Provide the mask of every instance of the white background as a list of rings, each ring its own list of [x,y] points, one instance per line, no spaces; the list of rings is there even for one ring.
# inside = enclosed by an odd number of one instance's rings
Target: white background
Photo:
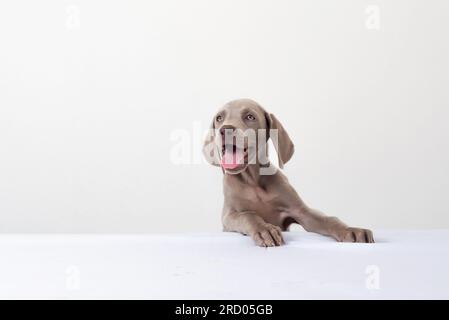
[[[201,162],[201,134],[194,133],[196,127],[206,130],[215,110],[229,100],[241,97],[253,98],[279,118],[296,144],[296,153],[284,171],[307,204],[354,225],[375,228],[449,228],[449,222],[449,89],[449,3],[445,1],[280,0],[98,1],[19,1],[0,2],[0,232],[164,232],[220,230],[221,196],[221,170]],[[190,163],[178,165],[172,162],[171,153],[177,142],[169,138],[180,129],[190,133]]]

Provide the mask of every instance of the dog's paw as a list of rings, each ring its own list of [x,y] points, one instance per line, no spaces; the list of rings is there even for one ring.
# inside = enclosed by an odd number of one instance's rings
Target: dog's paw
[[[372,231],[367,229],[357,228],[348,227],[342,231],[337,234],[337,241],[342,242],[349,242],[368,243],[372,243],[376,242],[374,240]]]
[[[282,236],[282,231],[280,227],[267,223],[259,226],[252,232],[251,236],[257,246],[266,247],[280,246],[285,243]]]

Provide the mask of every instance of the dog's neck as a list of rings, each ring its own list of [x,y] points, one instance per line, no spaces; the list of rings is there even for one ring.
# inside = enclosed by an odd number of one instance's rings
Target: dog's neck
[[[261,180],[262,175],[260,173],[262,168],[270,166],[270,164],[264,165],[262,165],[258,163],[254,164],[249,164],[245,170],[244,171],[237,174],[226,174],[230,178],[238,179],[243,181],[243,182],[248,185],[260,186],[261,182],[262,178]]]
[[[240,173],[241,177],[247,184],[252,185],[258,185],[260,181],[260,165],[258,164],[250,164],[244,171]]]

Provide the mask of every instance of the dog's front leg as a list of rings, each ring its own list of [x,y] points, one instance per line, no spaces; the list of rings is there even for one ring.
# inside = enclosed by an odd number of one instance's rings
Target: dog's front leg
[[[224,229],[224,231],[229,231],[238,232],[251,237],[258,246],[266,247],[279,246],[285,243],[282,237],[281,228],[266,222],[253,211],[243,211],[241,212],[234,212],[224,213],[222,218]]]
[[[367,229],[349,227],[336,217],[332,217],[326,216],[317,210],[309,208],[304,205],[295,211],[295,220],[307,231],[313,232],[332,237],[338,241],[343,242],[358,242],[373,243],[374,240],[372,231]]]

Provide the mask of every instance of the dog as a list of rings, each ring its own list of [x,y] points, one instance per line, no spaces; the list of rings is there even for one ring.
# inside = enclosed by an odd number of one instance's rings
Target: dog
[[[280,122],[273,114],[269,113],[255,101],[248,99],[237,99],[229,102],[219,109],[212,121],[209,134],[204,142],[203,153],[207,161],[211,164],[222,168],[224,175],[223,179],[224,203],[222,215],[223,231],[237,232],[251,237],[258,246],[267,247],[280,246],[285,243],[283,238],[282,231],[288,231],[290,225],[296,223],[300,225],[307,231],[331,237],[340,242],[374,243],[373,233],[368,229],[349,227],[337,218],[324,215],[320,211],[310,208],[305,204],[280,170],[269,162],[267,142],[271,139],[278,155],[279,169],[283,167],[291,158],[294,152],[294,145],[286,131]]]

